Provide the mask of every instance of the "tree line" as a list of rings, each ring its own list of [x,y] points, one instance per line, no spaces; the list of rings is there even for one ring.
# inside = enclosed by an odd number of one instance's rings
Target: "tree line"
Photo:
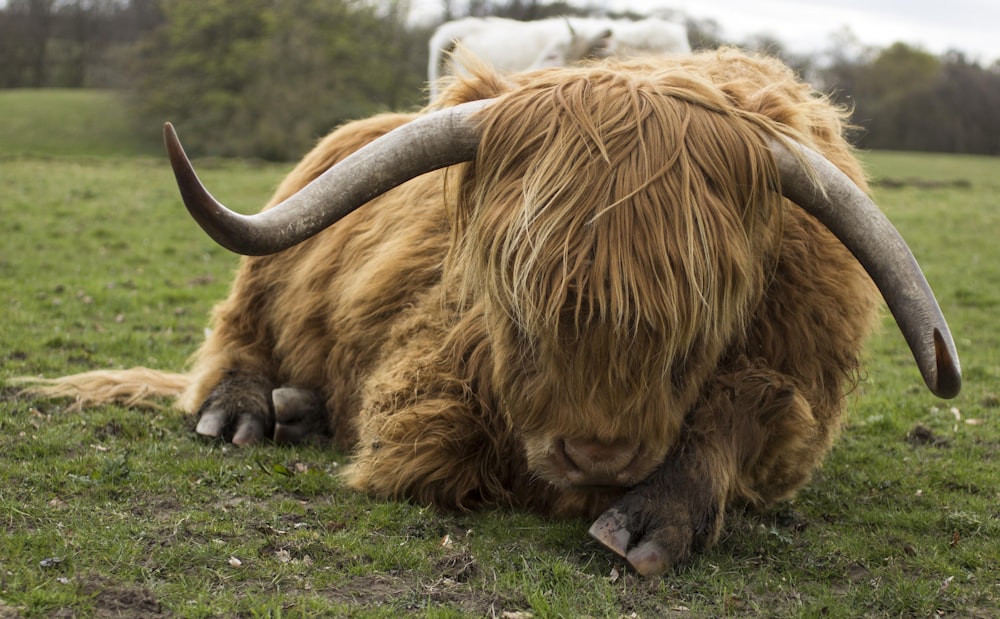
[[[425,100],[427,44],[434,25],[415,25],[408,20],[410,0],[8,0],[0,10],[0,88],[48,87],[117,89],[126,98],[137,127],[158,127],[167,118],[183,127],[185,143],[196,154],[294,160],[318,137],[341,122],[383,111],[417,109]],[[792,55],[776,40],[761,36],[747,41],[726,41],[714,21],[688,19],[687,26],[694,49],[733,44],[778,55],[833,99],[854,109],[854,142],[864,148],[1000,155],[1000,61],[984,67],[956,51],[938,57],[903,42],[882,48],[865,47],[845,34],[831,41],[830,50],[810,56]],[[566,3],[534,0],[441,0],[445,19],[474,15],[501,15],[525,20],[585,12]]]

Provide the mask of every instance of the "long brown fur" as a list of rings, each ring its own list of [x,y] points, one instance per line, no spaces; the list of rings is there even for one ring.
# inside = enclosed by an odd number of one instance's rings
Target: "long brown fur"
[[[736,500],[762,505],[785,498],[805,483],[830,447],[876,306],[875,289],[851,255],[825,228],[777,193],[778,176],[763,137],[789,137],[818,150],[864,189],[865,177],[843,136],[845,115],[774,61],[726,50],[670,59],[616,61],[502,77],[482,68],[449,88],[436,105],[500,97],[482,116],[483,143],[474,162],[410,180],[303,244],[270,257],[244,258],[229,297],[214,309],[212,334],[197,353],[177,405],[195,412],[234,371],[268,386],[292,385],[321,393],[334,443],[356,455],[345,479],[355,488],[386,497],[404,497],[447,508],[469,509],[482,505],[521,505],[557,516],[597,515],[633,487],[665,513],[684,513],[690,535],[660,540],[684,557],[695,542],[710,544],[718,534],[724,505]],[[560,437],[636,442],[639,466],[626,487],[580,488],[564,481],[552,458]],[[389,114],[345,125],[324,139],[285,179],[270,204],[293,193],[338,160],[415,115]]]

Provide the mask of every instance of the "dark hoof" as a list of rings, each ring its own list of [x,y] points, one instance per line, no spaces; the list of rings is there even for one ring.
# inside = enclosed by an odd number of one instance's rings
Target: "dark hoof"
[[[233,443],[242,446],[253,445],[271,437],[274,423],[270,399],[271,386],[266,380],[254,375],[237,371],[230,371],[211,392],[201,407],[195,431],[200,435]]]
[[[234,423],[230,422],[232,415],[217,407],[203,409],[196,426],[196,432],[205,437],[215,439],[224,439],[231,434],[229,441],[236,445],[247,446],[258,443],[266,438],[264,424],[259,417],[251,414],[242,414],[237,416]]]
[[[329,435],[325,404],[314,390],[291,387],[272,388],[264,379],[233,370],[212,391],[202,406],[195,430],[199,435],[228,442],[241,447],[268,441],[284,444],[300,443]]]

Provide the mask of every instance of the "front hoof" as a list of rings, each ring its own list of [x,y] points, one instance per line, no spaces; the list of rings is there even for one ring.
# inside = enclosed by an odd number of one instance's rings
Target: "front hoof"
[[[643,576],[654,576],[663,574],[671,567],[671,563],[665,550],[655,541],[643,541],[630,547],[632,540],[632,533],[628,527],[628,516],[617,508],[611,508],[599,517],[590,528],[588,532],[593,538],[613,553],[625,559],[636,572]]]
[[[647,541],[641,543],[626,554],[626,559],[636,572],[643,576],[654,576],[661,575],[667,571],[672,565],[668,558],[668,553],[657,542],[651,541]]]
[[[622,558],[626,557],[631,534],[627,527],[628,520],[625,514],[615,508],[611,508],[599,517],[592,525],[588,531],[589,535],[609,550]]]
[[[624,496],[593,523],[589,530],[591,536],[614,554],[625,559],[636,572],[644,576],[660,575],[687,560],[695,548],[707,548],[717,540],[723,522],[724,500],[713,492],[710,484],[693,482],[690,473],[676,466],[664,466],[645,482]]]

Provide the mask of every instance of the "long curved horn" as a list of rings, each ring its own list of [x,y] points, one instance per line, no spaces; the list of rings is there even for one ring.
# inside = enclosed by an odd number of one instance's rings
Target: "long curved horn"
[[[473,159],[479,142],[479,130],[470,117],[490,104],[493,100],[480,100],[449,108],[420,117],[380,137],[342,160],[285,201],[265,211],[249,216],[231,211],[213,197],[199,180],[170,123],[164,126],[164,140],[183,201],[194,219],[217,243],[236,253],[247,255],[266,255],[291,247],[313,236],[372,199],[412,178],[428,172]]]
[[[881,292],[908,344],[926,384],[932,393],[943,398],[954,398],[961,389],[960,363],[950,331],[936,300],[916,260],[900,234],[872,201],[842,172],[819,153],[794,142],[787,145],[776,139],[770,139],[770,146],[779,167],[783,195],[814,216],[837,236],[865,268]],[[813,169],[813,175],[801,163],[803,157]]]

